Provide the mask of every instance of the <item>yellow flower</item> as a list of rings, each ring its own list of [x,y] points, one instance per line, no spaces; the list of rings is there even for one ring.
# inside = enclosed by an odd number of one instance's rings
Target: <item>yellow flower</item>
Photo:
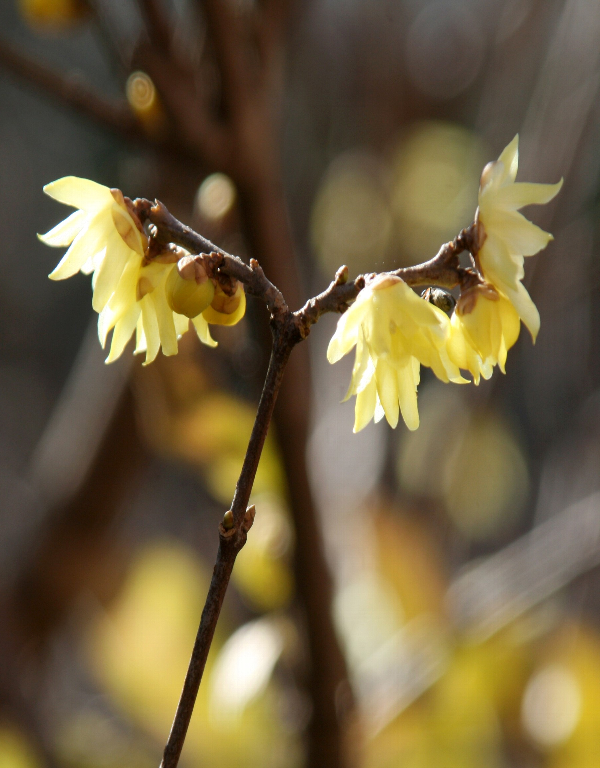
[[[86,274],[93,273],[93,308],[100,313],[113,293],[126,266],[132,260],[142,261],[148,238],[140,230],[127,209],[121,193],[89,180],[75,177],[66,177],[44,186],[44,192],[57,201],[79,209],[44,235],[38,235],[39,239],[48,245],[59,247],[70,246],[58,265],[49,276],[53,280],[65,279],[81,271]]]
[[[477,217],[481,246],[477,256],[478,264],[485,279],[512,302],[518,314],[529,330],[534,341],[539,330],[540,321],[538,311],[521,281],[524,275],[524,257],[536,254],[552,240],[552,236],[527,220],[518,210],[526,205],[547,203],[555,197],[562,185],[562,180],[556,184],[515,183],[518,166],[518,134],[503,151],[497,161],[488,164],[483,171],[480,184]]]
[[[520,320],[516,310],[511,302],[491,286],[486,284],[475,286],[462,293],[450,322],[451,329],[447,347],[448,356],[460,368],[470,371],[477,385],[481,376],[488,380],[492,374],[493,367],[497,364],[504,374],[507,353],[517,340],[520,329]]]
[[[147,237],[128,209],[121,192],[107,188],[92,181],[75,177],[65,177],[43,188],[52,198],[79,209],[40,238],[47,245],[69,248],[49,278],[56,280],[65,279],[81,271],[86,274],[93,273],[93,307],[99,314],[99,338],[104,348],[110,330],[114,329],[108,363],[119,357],[134,332],[137,338],[136,353],[146,352],[146,364],[154,360],[161,346],[165,355],[177,354],[177,339],[189,328],[189,319],[172,311],[167,300],[166,281],[176,265],[154,262],[147,264],[144,259]],[[192,322],[201,341],[211,346],[217,345],[210,335],[207,321],[199,314]]]
[[[416,390],[419,382],[421,364],[431,367],[437,376],[444,381],[464,382],[456,365],[449,359],[445,347],[449,332],[449,320],[441,310],[417,296],[407,284],[396,276],[383,274],[371,281],[360,293],[356,301],[340,319],[335,333],[330,342],[327,355],[330,363],[336,363],[356,345],[356,357],[349,390],[345,399],[356,395],[354,432],[358,432],[368,424],[374,416],[377,422],[385,416],[392,427],[396,427],[400,411],[409,429],[414,430],[419,426]]]

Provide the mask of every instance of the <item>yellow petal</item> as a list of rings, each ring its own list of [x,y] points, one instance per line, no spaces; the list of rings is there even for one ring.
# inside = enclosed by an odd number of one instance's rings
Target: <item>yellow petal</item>
[[[412,432],[419,427],[419,417],[417,399],[416,386],[412,364],[410,363],[397,372],[400,410],[406,425]]]
[[[110,352],[105,362],[110,363],[116,360],[121,355],[136,329],[141,310],[139,304],[135,304],[130,307],[128,312],[116,323],[111,344]]]
[[[508,185],[498,190],[494,198],[496,205],[515,210],[528,205],[535,204],[545,204],[551,201],[559,192],[563,183],[562,178],[557,184],[526,183],[520,182]]]
[[[71,214],[44,235],[38,234],[37,236],[39,240],[47,245],[55,247],[65,247],[69,246],[85,225],[87,218],[86,212],[79,210]]]
[[[373,418],[377,401],[377,391],[375,378],[373,377],[370,382],[356,397],[355,410],[355,421],[353,431],[356,433],[362,430]]]
[[[371,298],[367,288],[362,290],[354,304],[339,318],[335,332],[329,344],[327,352],[327,358],[330,363],[336,363],[344,356],[349,353],[356,344],[358,339],[361,324],[369,308],[369,304],[367,298]]]
[[[44,186],[43,191],[52,198],[67,205],[87,211],[96,211],[100,208],[113,204],[114,199],[109,188],[87,179],[72,176],[62,178]]]
[[[380,359],[377,362],[376,373],[377,392],[385,413],[386,418],[391,427],[395,428],[398,422],[399,414],[398,378],[396,374],[396,370],[386,359]]]
[[[172,311],[168,305],[163,284],[157,289],[150,293],[149,297],[153,304],[158,324],[160,340],[162,347],[163,355],[170,356],[177,354],[178,350],[177,336]]]
[[[553,238],[551,234],[546,232],[526,219],[523,215],[515,211],[496,210],[494,214],[493,228],[495,233],[505,242],[512,253],[528,256],[534,255],[547,246]],[[485,228],[486,222],[482,221]]]
[[[219,344],[211,337],[209,326],[202,314],[192,319],[192,323],[201,342],[213,348]]]
[[[518,155],[519,135],[517,134],[509,144],[505,148],[500,155],[498,159],[503,165],[503,171],[498,182],[502,185],[515,181],[518,169]]]
[[[519,316],[531,334],[533,342],[535,343],[540,327],[540,317],[536,306],[522,283],[518,283],[517,288],[508,290],[506,295],[513,305]]]
[[[117,287],[128,260],[132,258],[140,264],[140,257],[125,244],[114,228],[106,240],[106,253],[95,276],[94,289],[92,305],[96,312],[100,312],[104,307]]]
[[[87,260],[98,252],[104,247],[104,243],[99,233],[96,229],[88,227],[80,232],[76,237],[55,269],[50,273],[49,278],[53,280],[61,280],[69,278],[78,272]]]
[[[240,282],[239,292],[240,302],[234,312],[228,314],[217,311],[211,306],[207,307],[202,313],[205,320],[209,323],[227,326],[232,326],[236,324],[241,320],[245,313],[246,307],[246,295]]]
[[[176,329],[177,337],[179,338],[185,333],[189,330],[189,325],[190,319],[186,316],[175,313],[173,313],[174,315],[175,331]]]
[[[143,328],[146,344],[146,357],[144,365],[151,363],[156,357],[160,348],[160,338],[158,322],[154,305],[149,294],[143,297],[140,303],[141,307]]]
[[[147,348],[147,344],[143,326],[143,318],[140,314],[137,324],[136,329],[136,346],[134,351],[134,355],[140,354],[146,352]],[[140,305],[140,311],[141,309],[141,303]]]
[[[119,234],[127,245],[139,255],[143,257],[145,250],[141,232],[138,229],[129,213],[115,202],[111,207],[111,212],[113,223]]]

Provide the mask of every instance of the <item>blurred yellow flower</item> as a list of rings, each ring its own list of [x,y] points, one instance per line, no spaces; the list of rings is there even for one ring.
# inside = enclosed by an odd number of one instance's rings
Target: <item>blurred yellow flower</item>
[[[389,274],[383,274],[370,281],[360,293],[356,301],[340,319],[335,333],[330,342],[327,355],[330,363],[335,363],[356,346],[356,357],[349,390],[345,399],[356,395],[354,432],[359,432],[374,416],[377,423],[385,415],[392,428],[397,425],[400,411],[409,429],[414,430],[419,426],[416,389],[420,378],[420,364],[431,367],[438,378],[444,381],[464,382],[456,364],[449,359],[445,346],[449,335],[449,320],[441,310],[422,299],[400,278]]]
[[[497,161],[489,163],[484,169],[481,178],[476,219],[479,225],[480,248],[477,256],[478,264],[486,281],[508,298],[529,330],[534,341],[539,330],[540,321],[538,311],[521,281],[524,275],[524,257],[536,254],[552,240],[552,236],[527,220],[518,210],[526,205],[547,203],[555,197],[562,185],[562,180],[555,184],[515,183],[518,166],[518,134],[503,151]]]
[[[120,356],[132,335],[136,332],[136,353],[146,352],[146,365],[155,359],[161,346],[165,355],[177,354],[177,339],[189,328],[189,318],[172,310],[167,299],[166,284],[170,273],[178,267],[172,263],[146,262],[144,256],[148,241],[139,221],[128,207],[121,192],[82,178],[66,177],[45,186],[44,191],[53,198],[78,210],[39,239],[47,245],[69,248],[49,278],[56,280],[66,279],[80,271],[86,274],[93,273],[93,307],[99,314],[99,338],[104,348],[110,330],[114,330],[107,362],[112,362]],[[201,341],[211,346],[217,345],[211,337],[206,319],[200,314],[191,319]]]
[[[504,374],[507,353],[517,340],[520,330],[520,319],[512,303],[489,284],[475,286],[467,290],[461,295],[450,322],[450,335],[447,346],[447,351],[450,358],[458,367],[468,371],[473,375],[474,381],[478,385],[481,376],[487,380],[491,377],[493,368],[497,363]]]

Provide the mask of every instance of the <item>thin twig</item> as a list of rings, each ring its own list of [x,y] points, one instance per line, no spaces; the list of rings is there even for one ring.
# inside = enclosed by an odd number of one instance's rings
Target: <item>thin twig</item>
[[[254,520],[253,508],[247,509],[257,469],[285,368],[293,346],[301,339],[288,322],[283,321],[274,328],[274,340],[268,369],[253,428],[231,507],[233,515],[232,526],[227,530],[221,522],[219,529],[219,548],[212,578],[182,692],[160,768],[176,768],[183,747],[212,640],[236,557],[246,542],[247,534]]]

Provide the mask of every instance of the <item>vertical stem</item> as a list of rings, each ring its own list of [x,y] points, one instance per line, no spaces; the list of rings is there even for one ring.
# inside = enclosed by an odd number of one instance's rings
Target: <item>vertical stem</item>
[[[312,713],[306,734],[306,765],[310,768],[345,768],[349,763],[345,740],[353,708],[353,700],[345,660],[334,625],[332,614],[333,585],[325,554],[320,524],[309,480],[306,461],[310,408],[310,363],[308,345],[300,345],[291,361],[274,414],[274,420],[285,469],[295,534],[294,574],[298,599],[304,615],[309,655],[309,667],[306,686],[312,704]],[[240,196],[247,234],[253,253],[260,254],[261,263],[269,277],[284,295],[289,306],[298,307],[304,300],[293,247],[284,194],[280,181],[272,181],[261,185],[257,183],[252,187],[240,187]]]
[[[267,373],[248,446],[232,504],[233,526],[229,531],[220,524],[219,531],[220,537],[218,553],[209,589],[180,699],[161,763],[161,768],[176,768],[183,747],[217,623],[237,554],[243,548],[252,519],[245,519],[246,510],[286,364],[296,340],[278,329],[274,334],[274,340]]]

